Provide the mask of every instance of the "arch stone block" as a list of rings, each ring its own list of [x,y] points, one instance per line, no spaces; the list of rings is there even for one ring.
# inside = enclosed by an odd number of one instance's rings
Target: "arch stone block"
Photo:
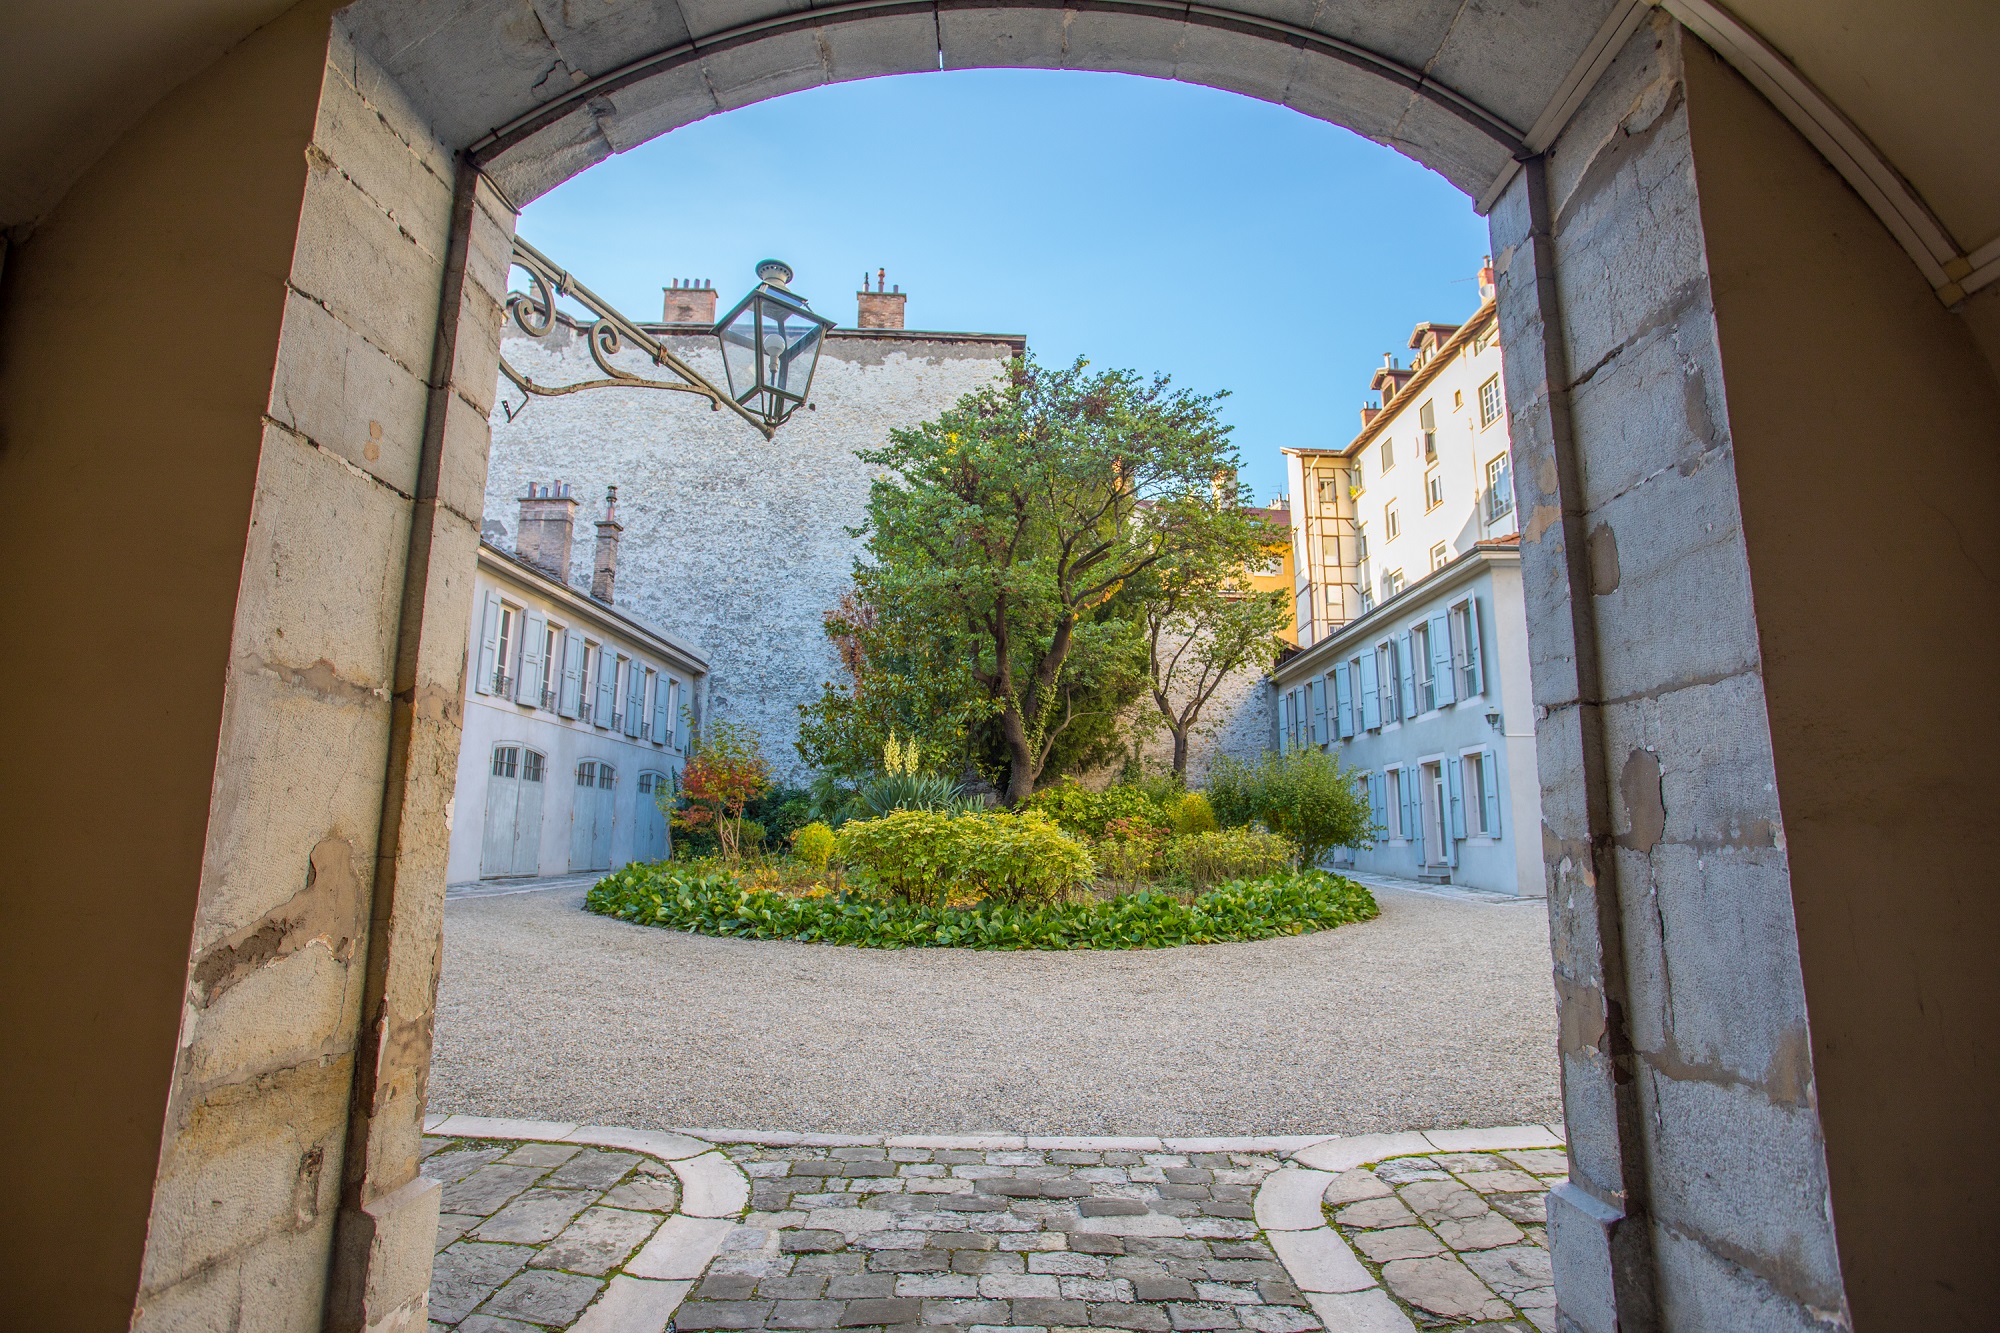
[[[937,21],[944,68],[1061,68],[1069,11],[1058,9],[978,9],[940,9]]]

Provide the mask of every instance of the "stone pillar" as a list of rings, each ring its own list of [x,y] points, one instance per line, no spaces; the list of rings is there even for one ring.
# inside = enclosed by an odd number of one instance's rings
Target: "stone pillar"
[[[573,544],[574,523],[577,504],[566,483],[556,481],[549,483],[530,483],[529,494],[520,498],[515,553],[520,559],[567,584]]]
[[[616,487],[612,486],[607,490],[605,516],[595,524],[596,533],[591,594],[594,598],[608,605],[613,604],[619,537],[623,530],[615,515]]]
[[[1845,1304],[1807,1028],[1799,943],[1752,582],[1696,158],[1690,139],[1683,30],[1659,11],[1629,42],[1547,155],[1529,164],[1491,214],[1522,543],[1571,1180],[1549,1200],[1562,1327],[1575,1333],[1844,1326]],[[1748,349],[1726,380],[1759,375],[1758,353]]]

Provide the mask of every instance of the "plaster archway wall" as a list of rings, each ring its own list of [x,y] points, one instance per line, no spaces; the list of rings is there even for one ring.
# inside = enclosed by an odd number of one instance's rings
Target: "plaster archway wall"
[[[21,774],[4,817],[20,873],[8,896],[8,1127],[35,1150],[7,1217],[10,1312],[28,1327],[96,1328],[137,1327],[398,1327],[421,1299],[436,1201],[415,1176],[463,652],[511,203],[673,123],[838,77],[968,64],[1062,64],[1184,77],[1271,98],[1388,140],[1477,191],[1505,166],[1493,126],[1531,121],[1596,31],[1603,6],[1415,7],[1387,25],[1369,8],[1178,20],[1155,9],[889,6],[847,22],[751,32],[749,8],[652,5],[573,31],[550,8],[365,4],[330,25],[326,3],[296,6],[147,112],[10,257],[0,298],[0,470],[16,519],[0,535],[24,622],[61,627],[68,689],[118,706],[51,709],[21,689],[5,705]],[[1992,290],[1953,315],[1811,145],[1667,18],[1631,30],[1548,154],[1505,187],[1492,212],[1522,500],[1574,1188],[1555,1208],[1560,1297],[1577,1328],[1801,1327],[1971,1327],[1996,1298],[1987,1211],[1994,907],[1981,833],[1994,825],[1990,786],[1963,779],[1996,752],[1991,710],[1966,705],[1991,676],[1995,377],[1976,335],[1994,324]],[[686,40],[690,25],[746,35],[602,92],[588,78]],[[107,770],[144,755],[147,798],[72,839]],[[465,149],[569,87],[586,93],[487,152],[499,193],[465,169]],[[5,648],[15,681],[42,681],[48,649],[18,635]],[[78,355],[110,329],[134,347],[115,377]],[[1897,475],[1871,508],[1853,493],[1894,438]],[[1912,689],[1887,647],[1922,660],[1933,690]]]

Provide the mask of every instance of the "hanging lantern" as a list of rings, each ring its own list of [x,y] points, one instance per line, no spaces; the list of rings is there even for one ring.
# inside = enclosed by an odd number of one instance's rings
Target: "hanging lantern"
[[[723,357],[730,395],[742,407],[775,429],[806,401],[826,331],[835,324],[811,311],[806,301],[788,289],[794,271],[778,260],[764,260],[756,266],[760,284],[718,323],[715,330]]]

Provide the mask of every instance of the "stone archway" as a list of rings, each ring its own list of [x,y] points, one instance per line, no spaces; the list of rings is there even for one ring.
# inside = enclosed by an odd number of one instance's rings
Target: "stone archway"
[[[1376,137],[1436,168],[1491,209],[1514,416],[1573,1174],[1553,1220],[1564,1316],[1580,1330],[1952,1322],[1991,1301],[1990,1226],[1969,1171],[1990,1079],[1992,905],[1954,886],[1981,878],[1993,797],[1933,772],[1975,772],[2000,739],[1990,714],[1952,706],[1985,679],[1996,609],[1981,510],[1994,478],[1994,302],[1947,313],[1992,261],[1924,231],[1926,210],[1712,6],[1566,5],[1243,8],[1149,4],[634,5],[571,23],[556,5],[361,2],[291,8],[146,115],[60,202],[8,267],[0,377],[14,493],[48,500],[80,483],[176,565],[165,599],[97,556],[66,568],[46,521],[25,522],[5,549],[89,648],[86,686],[123,684],[115,665],[135,621],[183,695],[141,727],[177,786],[89,856],[122,887],[108,959],[22,958],[23,1014],[52,1034],[23,1060],[22,1122],[52,1145],[108,1160],[106,1196],[83,1202],[47,1167],[23,1191],[41,1224],[17,1262],[42,1266],[25,1307],[77,1325],[134,1326],[401,1327],[420,1301],[435,1205],[416,1173],[470,575],[512,209],[611,152],[703,115],[830,80],[967,65],[1058,65],[1189,79],[1275,100]],[[1839,518],[1889,435],[1908,440],[1880,503],[1908,536],[1842,576],[1869,601],[1873,642],[1909,645],[1946,688],[1912,699],[1825,573],[1856,536]],[[111,392],[55,353],[103,324],[209,310],[220,346],[151,348]],[[88,717],[72,723],[106,757],[135,740]],[[55,907],[24,904],[25,938],[65,931]],[[63,862],[37,849],[23,858],[37,886],[62,883]],[[177,408],[140,447],[129,426],[163,400]],[[24,723],[31,763],[65,745]],[[1898,796],[1888,818],[1867,797],[1887,772]],[[1901,1134],[1919,1171],[1878,1151]]]

